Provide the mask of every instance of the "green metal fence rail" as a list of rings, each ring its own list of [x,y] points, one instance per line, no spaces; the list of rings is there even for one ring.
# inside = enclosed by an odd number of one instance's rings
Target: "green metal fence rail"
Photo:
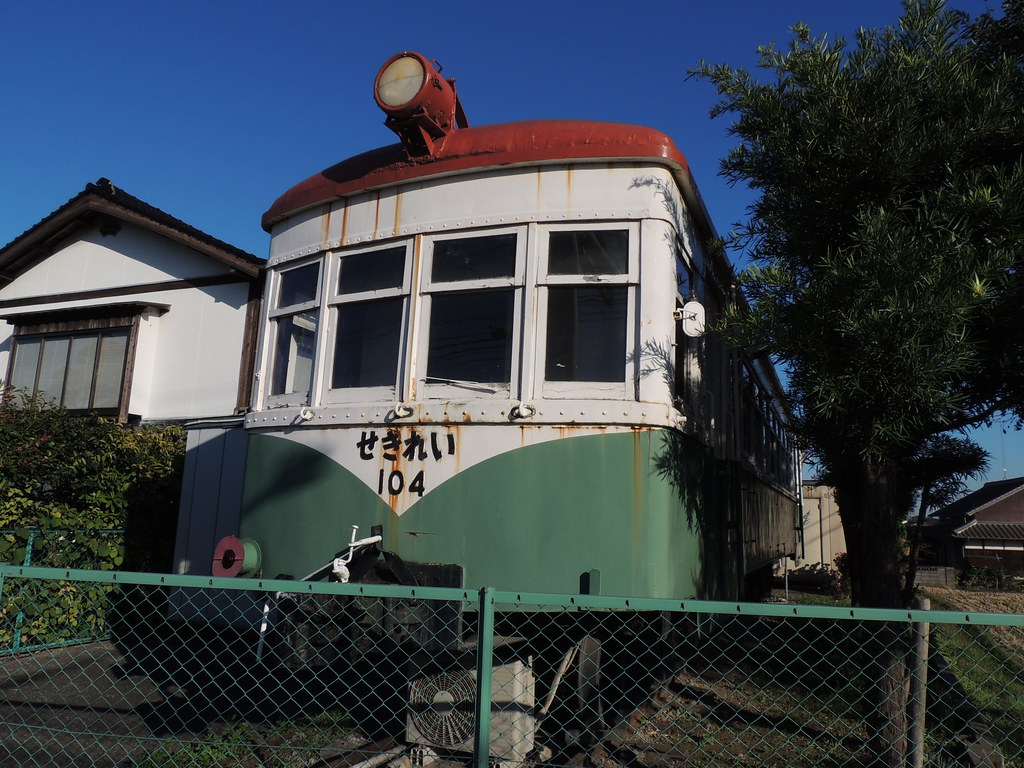
[[[506,591],[213,578],[0,565],[0,767],[97,766],[120,768],[348,766],[405,768],[538,765],[636,768],[640,766],[860,766],[869,764],[876,737],[897,722],[909,736],[908,765],[1024,766],[1024,616],[918,610],[904,611],[515,593]],[[898,658],[911,717],[885,717],[873,693],[885,658]],[[58,645],[70,636],[94,638],[74,645]]]

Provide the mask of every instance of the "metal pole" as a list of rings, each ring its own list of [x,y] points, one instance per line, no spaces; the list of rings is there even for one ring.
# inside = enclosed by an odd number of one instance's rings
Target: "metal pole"
[[[487,587],[480,590],[477,635],[477,700],[474,751],[474,761],[477,768],[488,768],[490,745],[491,702],[494,640],[494,611],[493,588]]]
[[[788,557],[783,557],[784,571],[784,575],[785,597],[786,602],[789,602],[790,598],[789,590]]]
[[[908,767],[913,768],[922,768],[924,761],[924,744],[928,665],[930,624],[926,621],[912,625],[913,646],[911,656],[908,747]],[[930,611],[930,599],[918,597],[914,602],[914,610]]]

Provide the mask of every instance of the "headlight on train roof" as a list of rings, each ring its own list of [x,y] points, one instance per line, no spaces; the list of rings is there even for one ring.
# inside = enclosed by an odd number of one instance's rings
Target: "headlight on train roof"
[[[432,154],[437,143],[454,129],[469,127],[456,92],[454,79],[443,79],[436,65],[418,53],[407,51],[391,56],[380,69],[374,81],[374,99],[387,116],[385,124],[399,136],[409,156],[416,157]]]
[[[420,55],[410,52],[404,52],[392,57],[380,70],[375,83],[375,94],[382,109],[395,108],[408,104],[418,95],[426,79],[426,62]]]

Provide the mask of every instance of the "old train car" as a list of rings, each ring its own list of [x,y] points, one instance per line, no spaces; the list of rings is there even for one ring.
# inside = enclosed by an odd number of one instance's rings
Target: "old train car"
[[[687,598],[743,598],[775,559],[795,552],[799,527],[797,457],[787,438],[778,382],[769,364],[726,347],[704,329],[736,296],[730,265],[706,245],[715,234],[684,157],[665,133],[632,125],[566,120],[536,120],[470,128],[451,82],[418,53],[404,52],[389,59],[375,80],[375,97],[402,142],[348,158],[286,191],[262,218],[271,238],[254,403],[244,419],[245,461],[236,529],[220,542],[212,562],[214,575],[360,578],[330,565],[355,536],[396,564],[397,577],[429,584],[549,592]]]

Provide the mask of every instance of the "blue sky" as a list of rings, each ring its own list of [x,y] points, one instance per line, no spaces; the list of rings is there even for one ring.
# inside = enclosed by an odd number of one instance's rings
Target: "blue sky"
[[[0,244],[6,243],[100,177],[214,236],[265,257],[269,239],[259,226],[261,214],[291,185],[346,157],[394,141],[372,99],[372,81],[380,64],[393,53],[410,48],[438,61],[457,86],[471,125],[540,118],[594,119],[648,125],[670,134],[688,159],[720,233],[742,218],[751,195],[717,177],[718,163],[731,146],[727,120],[707,117],[716,95],[706,83],[686,79],[686,70],[702,59],[754,68],[759,43],[787,43],[793,23],[805,20],[816,34],[850,37],[859,26],[876,27],[895,22],[901,11],[900,0],[742,0],[651,2],[524,0],[515,3],[298,0],[290,3],[232,0],[121,0],[0,2]],[[993,458],[989,479],[1024,475],[1024,437],[995,429],[983,436]],[[973,14],[999,6],[991,0],[954,0],[949,4]]]

